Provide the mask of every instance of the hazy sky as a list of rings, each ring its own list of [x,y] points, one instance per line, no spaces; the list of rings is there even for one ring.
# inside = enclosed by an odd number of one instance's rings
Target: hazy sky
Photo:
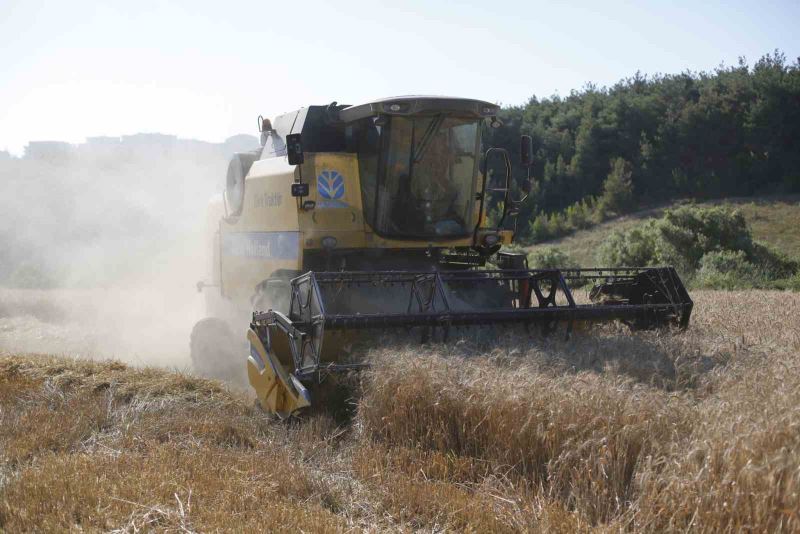
[[[119,2],[0,0],[0,148],[19,154],[28,140],[82,141],[86,136],[157,132],[218,142],[235,133],[256,133],[256,116],[272,116],[307,104],[351,103],[400,94],[446,94],[479,98],[503,104],[522,104],[531,96],[565,95],[589,81],[606,86],[639,70],[648,73],[712,69],[721,63],[735,64],[740,55],[751,61],[779,47],[791,62],[800,55],[800,1],[766,2],[579,2],[491,1],[469,2],[307,1]]]

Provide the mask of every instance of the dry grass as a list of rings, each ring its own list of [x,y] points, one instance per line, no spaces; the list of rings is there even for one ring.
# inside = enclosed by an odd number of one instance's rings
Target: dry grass
[[[355,420],[341,427],[324,414],[287,424],[274,422],[253,408],[249,398],[212,381],[151,369],[130,368],[115,362],[93,362],[41,356],[10,355],[0,358],[0,531],[231,531],[261,530],[314,531],[382,530],[538,532],[610,531],[800,532],[800,295],[790,292],[696,292],[696,314],[688,333],[630,333],[610,326],[571,339],[533,339],[510,333],[489,347],[474,342],[416,348],[402,347],[374,351],[375,369],[364,376]]]

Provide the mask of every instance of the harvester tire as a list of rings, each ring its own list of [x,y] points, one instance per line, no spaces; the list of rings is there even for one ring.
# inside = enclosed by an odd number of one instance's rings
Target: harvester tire
[[[246,367],[245,348],[242,347],[242,340],[237,338],[227,323],[219,318],[210,317],[200,321],[193,327],[190,338],[190,353],[193,369],[196,374],[206,377],[222,379],[228,381],[241,382],[245,381]]]

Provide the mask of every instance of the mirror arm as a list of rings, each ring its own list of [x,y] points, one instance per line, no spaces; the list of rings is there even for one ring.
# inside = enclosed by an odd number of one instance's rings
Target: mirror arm
[[[498,230],[503,227],[503,224],[507,216],[509,209],[509,199],[511,182],[512,172],[512,167],[510,157],[508,153],[505,149],[500,149],[506,169],[504,203],[503,215],[497,225]]]
[[[488,156],[492,149],[493,148],[489,148],[484,155],[484,161],[482,167],[482,184],[481,191],[478,195],[480,200],[478,220],[473,233],[473,242],[476,242],[478,232],[481,226],[482,221],[482,217],[484,213],[484,206],[486,194],[486,188],[488,179],[487,175],[488,171]]]
[[[526,193],[523,190],[524,194],[520,199],[516,201],[519,204],[523,203],[530,195],[530,189],[531,191],[530,185],[532,181],[531,174],[531,169],[532,165],[528,165],[527,168],[527,176],[526,180],[529,185],[529,189]]]

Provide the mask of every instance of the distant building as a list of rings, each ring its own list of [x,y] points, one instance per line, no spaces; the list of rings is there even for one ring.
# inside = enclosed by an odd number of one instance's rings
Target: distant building
[[[177,136],[157,133],[139,133],[131,135],[87,137],[85,142],[77,145],[56,141],[32,141],[25,147],[24,158],[55,163],[62,163],[71,159],[85,159],[99,161],[112,161],[118,158],[125,160],[154,157],[178,157],[193,160],[199,163],[203,163],[221,158],[226,161],[233,153],[257,150],[260,146],[258,140],[255,136],[244,134],[231,136],[221,143],[214,143],[191,139],[179,139]],[[8,152],[0,151],[0,160],[12,159]]]
[[[156,146],[163,147],[168,147],[174,145],[177,141],[177,136],[157,133],[139,133],[131,135],[123,135],[121,139],[122,143],[126,145],[133,146],[152,147]]]
[[[107,159],[116,157],[120,154],[121,141],[121,137],[107,136],[97,136],[93,137],[87,137],[86,142],[78,146],[79,153],[83,156],[91,158],[103,158]]]
[[[131,135],[123,135],[121,138],[121,148],[130,157],[140,157],[146,155],[150,157],[162,157],[171,153],[175,148],[178,141],[177,136],[157,133],[139,133]]]
[[[29,159],[58,163],[67,160],[72,156],[73,150],[73,146],[69,143],[58,141],[31,141],[25,148],[24,158]]]
[[[96,136],[94,137],[87,137],[85,145],[92,146],[101,146],[105,147],[110,146],[119,146],[121,143],[121,138],[117,136]]]

